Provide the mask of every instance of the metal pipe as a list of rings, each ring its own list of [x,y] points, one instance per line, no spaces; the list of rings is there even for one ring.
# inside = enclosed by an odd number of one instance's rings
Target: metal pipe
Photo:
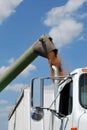
[[[44,57],[47,58],[46,56],[49,51],[51,51],[55,49],[56,51],[56,49],[52,41],[52,38],[50,36],[46,35],[42,35],[27,51],[20,57],[19,56],[18,60],[14,61],[16,62],[12,64],[8,69],[0,78],[0,92],[14,79],[30,64],[38,55],[39,57],[39,55]]]
[[[36,54],[33,48],[35,46],[33,46],[27,50],[22,56],[11,65],[11,67],[9,67],[7,71],[0,77],[0,93],[15,77],[16,79],[16,76],[20,74],[34,59],[38,56],[37,52]]]

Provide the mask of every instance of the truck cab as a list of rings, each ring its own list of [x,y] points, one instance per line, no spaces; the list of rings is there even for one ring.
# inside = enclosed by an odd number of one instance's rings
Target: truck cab
[[[57,71],[55,67],[54,68],[55,74],[54,81],[53,85],[51,87],[53,86],[54,89],[53,88],[54,94],[53,99],[51,99],[50,105],[46,106],[48,105],[45,106],[46,99],[45,98],[45,89],[46,85],[44,84],[46,79],[47,80],[48,80],[52,78],[53,77],[38,78],[34,78],[31,83],[31,118],[37,121],[39,121],[43,119],[45,114],[44,115],[45,111],[49,111],[50,113],[50,119],[48,123],[49,125],[49,130],[87,130],[87,123],[86,125],[87,119],[87,68],[80,68],[75,70],[65,77],[63,77],[63,79],[60,83],[59,80],[60,79],[57,75]],[[35,84],[36,80],[39,80],[39,87],[38,88]],[[46,81],[47,84],[48,81]],[[49,85],[48,85],[49,87],[51,86]]]

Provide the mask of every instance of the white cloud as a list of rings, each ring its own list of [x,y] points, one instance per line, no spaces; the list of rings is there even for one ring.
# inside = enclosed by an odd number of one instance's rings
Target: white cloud
[[[77,23],[76,21],[69,19],[71,20],[66,20],[62,21],[60,25],[52,28],[49,33],[49,35],[50,35],[54,38],[54,42],[57,48],[58,47],[59,48],[60,47],[71,42],[75,37],[77,37],[82,30],[83,28],[83,24],[81,23]]]
[[[2,24],[5,19],[9,17],[12,13],[16,12],[15,8],[24,0],[0,0],[0,24]]]
[[[78,14],[78,15],[81,19],[86,18],[87,18],[87,13],[83,13],[85,14]]]
[[[15,84],[10,86],[9,84],[8,87],[5,89],[8,90],[18,92],[19,92],[25,88],[29,87],[29,85],[27,84]]]
[[[86,13],[84,13],[80,15],[78,13],[77,11],[82,7],[85,2],[87,2],[87,0],[70,0],[63,6],[54,8],[49,11],[46,16],[47,16],[45,20],[44,19],[44,24],[51,27],[50,32],[49,30],[49,35],[51,35],[54,41],[54,42],[58,48],[62,46],[71,42],[72,42],[72,40],[80,35],[83,30],[84,25],[82,24],[84,23],[79,22],[76,17],[76,14],[78,18],[78,15],[80,16],[79,19],[81,18],[85,18],[87,15]]]
[[[87,2],[87,0],[69,0],[65,7],[66,8],[66,12],[71,12],[71,13],[77,10],[86,2]]]
[[[20,74],[24,77],[25,77],[29,76],[30,72],[34,70],[36,70],[36,66],[32,64],[31,64]]]
[[[8,60],[8,63],[11,64],[15,62],[15,60],[16,59],[12,58]]]
[[[32,64],[31,64],[23,70],[20,75],[23,77],[25,77],[25,78],[30,75],[30,72],[36,70],[36,66]],[[0,68],[0,76],[4,74],[10,66],[3,66],[1,67]],[[14,63],[15,62],[14,58],[12,58],[8,60],[8,62],[10,65]]]
[[[6,100],[0,100],[0,105],[4,105],[8,104],[8,101]]]
[[[8,105],[7,105],[4,107],[0,107],[0,117],[7,117],[8,115],[9,110],[10,111],[13,106],[11,105],[12,106]]]
[[[4,74],[9,67],[8,66],[6,67],[7,66],[4,66],[0,67],[0,76]]]

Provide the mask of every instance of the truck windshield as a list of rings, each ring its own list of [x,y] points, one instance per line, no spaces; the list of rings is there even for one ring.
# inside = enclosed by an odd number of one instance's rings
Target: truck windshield
[[[87,74],[83,74],[80,76],[79,83],[79,97],[80,103],[82,106],[83,107],[86,109],[87,109]]]

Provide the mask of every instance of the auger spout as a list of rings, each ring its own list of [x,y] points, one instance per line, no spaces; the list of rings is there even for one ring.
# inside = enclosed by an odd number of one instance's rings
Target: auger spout
[[[12,64],[8,69],[0,78],[0,92],[13,80],[26,68],[29,64],[39,56],[45,57],[46,59],[46,54],[51,51],[55,49],[56,49],[52,41],[52,38],[48,35],[42,35],[30,48],[29,47],[27,51],[25,51],[25,53],[16,60],[15,63]]]

